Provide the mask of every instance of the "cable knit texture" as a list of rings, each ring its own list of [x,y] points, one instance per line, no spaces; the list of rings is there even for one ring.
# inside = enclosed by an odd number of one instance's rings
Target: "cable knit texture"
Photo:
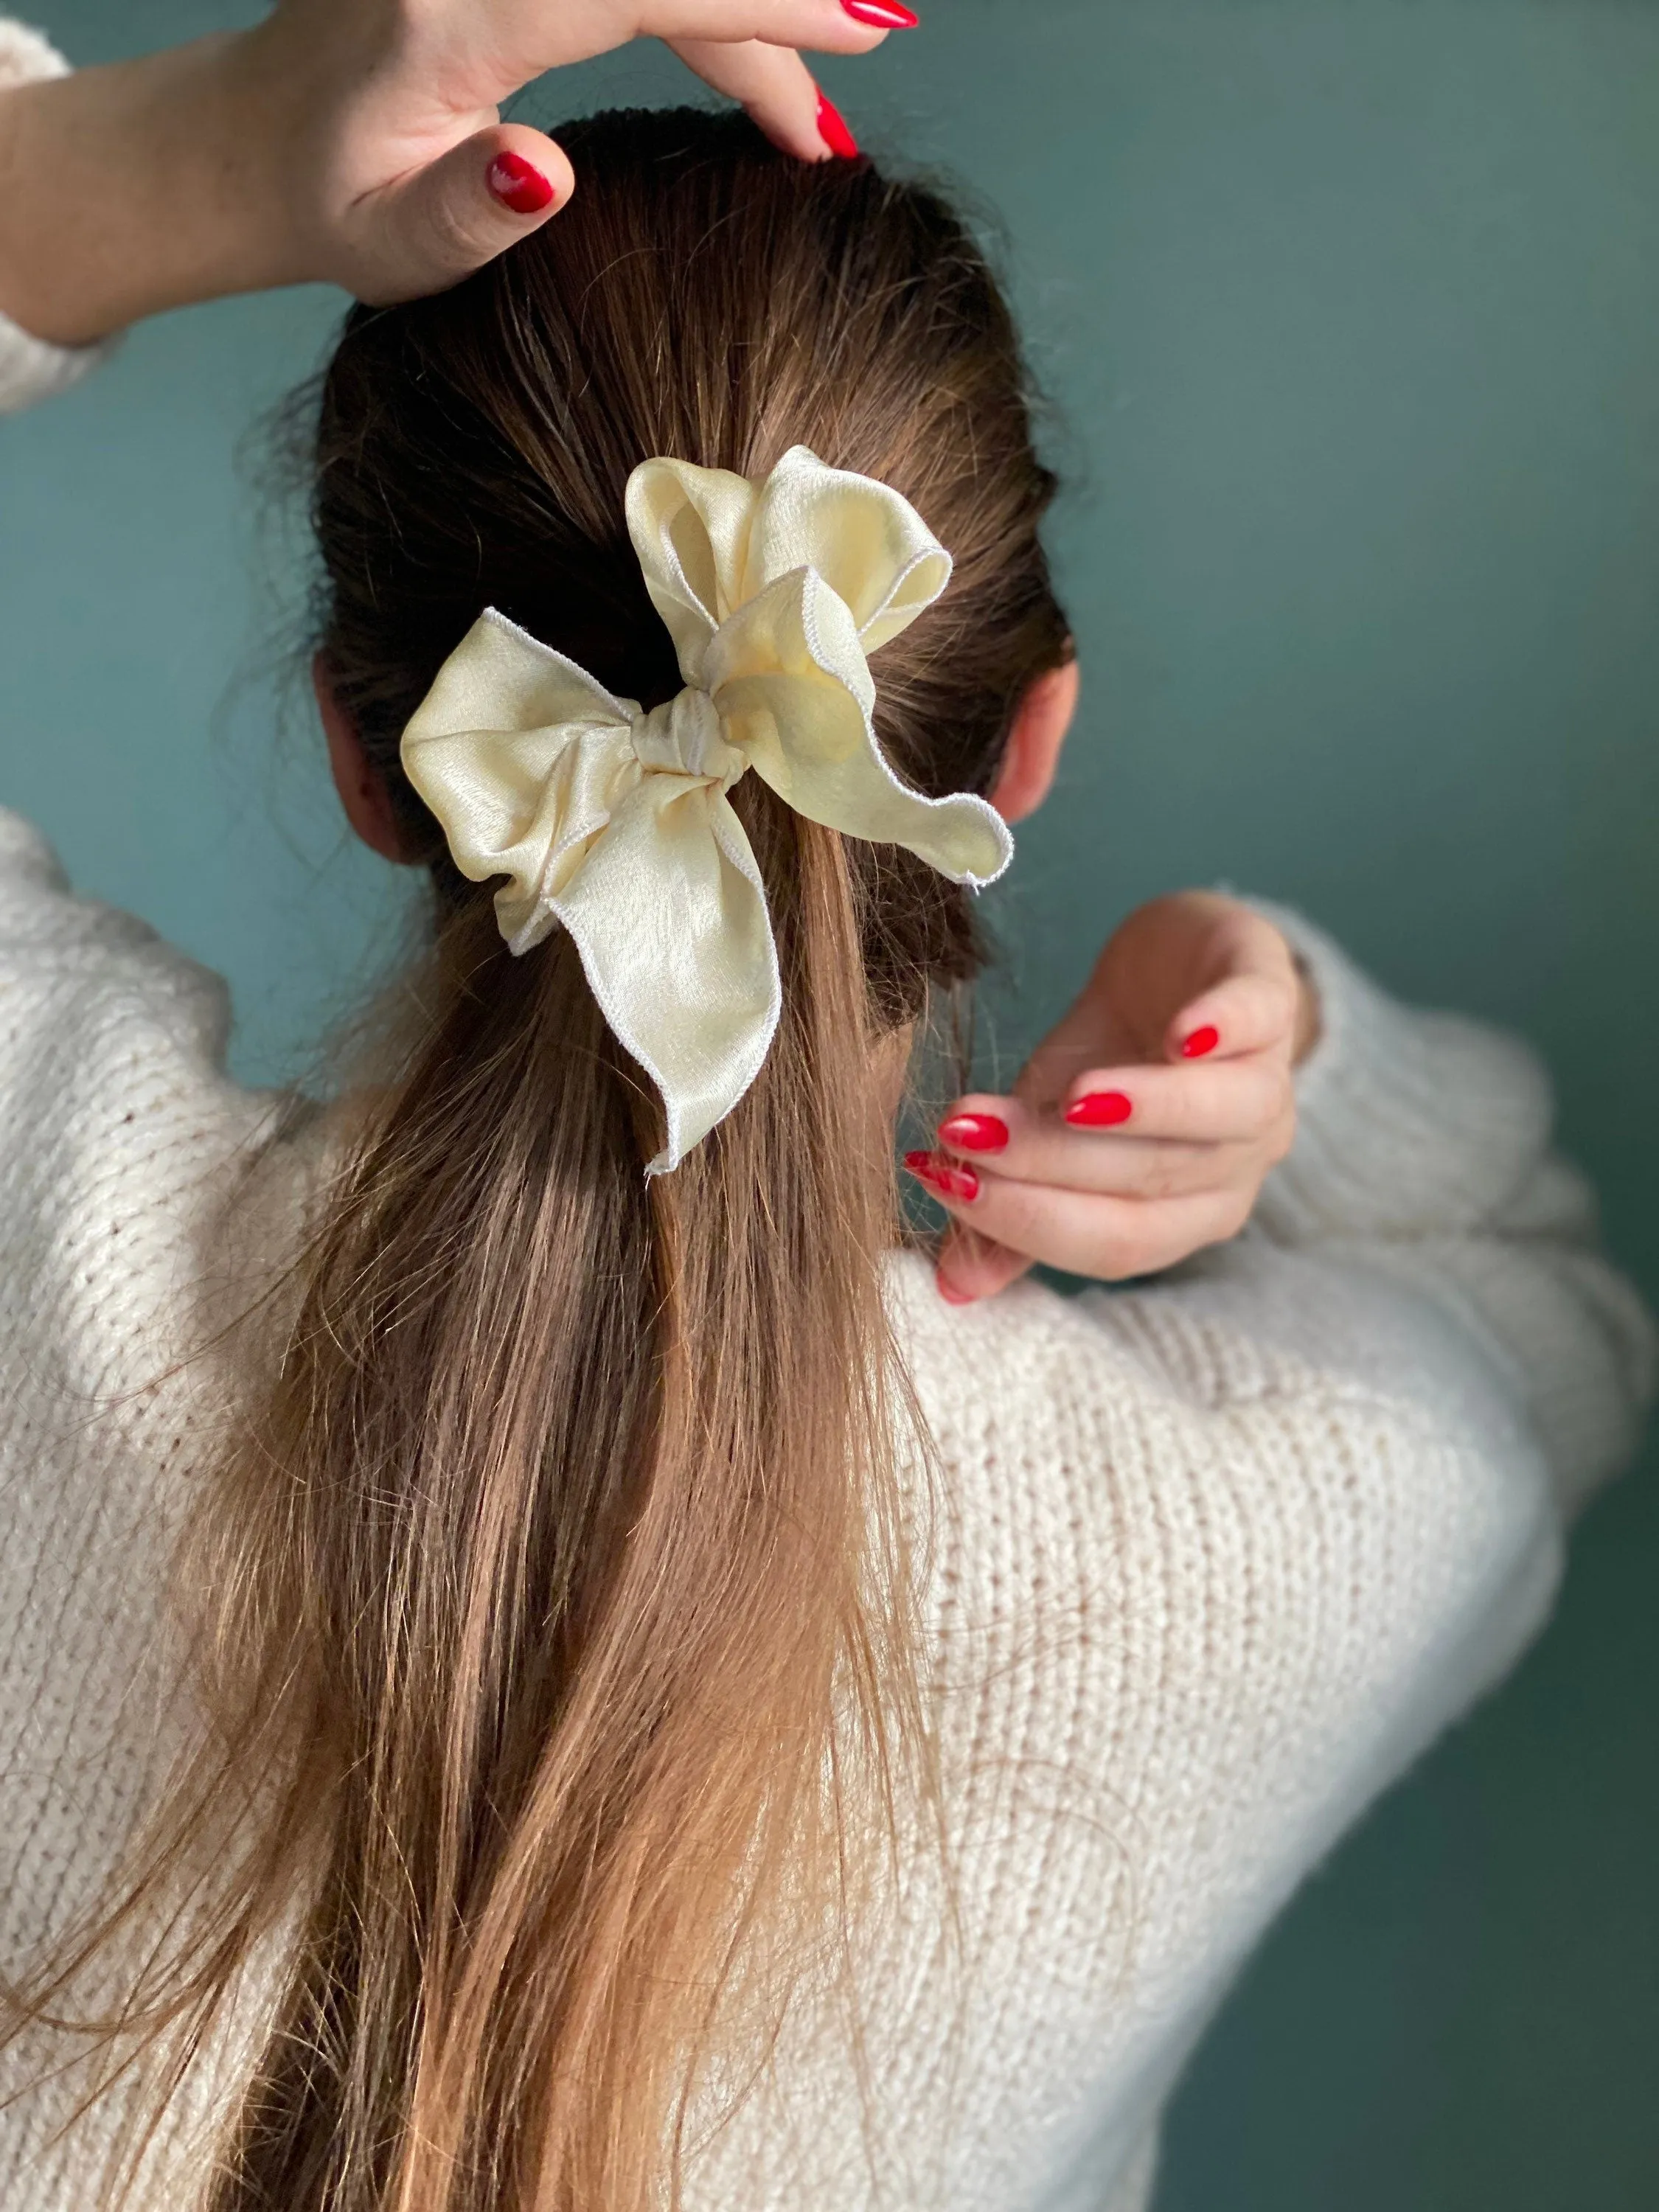
[[[70,387],[106,356],[109,344],[67,349],[39,340],[0,311],[0,415],[13,412]],[[0,94],[10,88],[65,75],[69,65],[60,53],[39,33],[15,21],[0,18]]]
[[[946,1308],[919,1257],[895,1257],[890,1295],[942,1471],[924,1605],[941,1749],[951,1900],[937,1850],[918,1840],[855,1935],[861,2067],[839,2002],[803,1998],[752,2098],[693,2158],[688,2212],[1142,2212],[1152,2198],[1159,2114],[1180,2069],[1250,1948],[1298,1881],[1375,1796],[1510,1665],[1547,1613],[1568,1514],[1630,1451],[1648,1389],[1652,1339],[1636,1297],[1595,1255],[1584,1186],[1548,1152],[1548,1086],[1525,1050],[1468,1022],[1406,1012],[1364,980],[1316,930],[1279,914],[1318,983],[1325,1035],[1301,1079],[1302,1132],[1244,1237],[1158,1284],[1067,1301],[1030,1282],[980,1308]],[[319,1117],[227,1079],[225,988],[137,922],[73,896],[35,832],[0,811],[0,1972],[13,1971],[97,1896],[189,1718],[163,1595],[170,1539],[222,1444],[242,1382],[210,1345],[222,1320],[294,1247],[323,1156]],[[129,2107],[120,2088],[75,2119],[82,2079],[31,2042],[0,2057],[0,2203],[10,2212],[87,2212]],[[215,2124],[238,2073],[232,2034],[186,2082],[132,2197],[149,2212],[186,2212],[202,2196]],[[0,344],[0,409],[51,387]]]

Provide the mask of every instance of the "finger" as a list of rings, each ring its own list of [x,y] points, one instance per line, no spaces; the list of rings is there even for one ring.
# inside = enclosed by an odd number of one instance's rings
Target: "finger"
[[[856,144],[799,54],[781,47],[755,41],[731,44],[677,40],[674,50],[692,70],[714,88],[738,101],[775,146],[801,160],[814,162],[857,152]]]
[[[955,1222],[1032,1261],[1096,1279],[1119,1280],[1162,1270],[1208,1245],[1227,1240],[1242,1229],[1250,1212],[1249,1192],[1232,1191],[1153,1201],[1078,1192],[992,1177],[952,1167],[945,1175],[923,1170],[906,1164]]]
[[[967,1304],[996,1295],[1029,1271],[1031,1262],[1024,1255],[952,1222],[941,1243],[936,1271],[936,1281],[941,1296],[951,1304]]]
[[[968,1098],[939,1124],[937,1140],[946,1155],[969,1163],[980,1173],[1081,1191],[1158,1199],[1214,1190],[1261,1177],[1267,1130],[1252,1141],[1182,1141],[1124,1134],[1113,1127],[1073,1127],[1051,1112],[1032,1110],[1018,1099]],[[992,1140],[987,1133],[994,1128],[1005,1133]]]
[[[1246,1059],[1188,1061],[1175,1066],[1093,1069],[1076,1078],[1061,1103],[1060,1118],[1069,1128],[1114,1131],[1120,1135],[1171,1142],[1213,1145],[1259,1143],[1282,1133],[1294,1116],[1294,1091],[1288,1063],[1259,1053]]]
[[[1166,1047],[1170,1059],[1231,1058],[1266,1050],[1291,1049],[1294,1038],[1300,997],[1293,969],[1237,974],[1183,1006],[1170,1026]]]
[[[467,139],[439,160],[361,203],[352,219],[358,230],[375,229],[375,260],[386,274],[370,304],[382,305],[447,289],[538,228],[568,201],[575,184],[570,164],[562,149],[544,134],[520,125],[495,125]]]
[[[917,27],[919,18],[902,0],[649,0],[639,10],[635,35],[654,36],[678,48],[688,43],[734,44],[757,40],[775,46],[845,55],[860,55],[878,47],[891,32]]]

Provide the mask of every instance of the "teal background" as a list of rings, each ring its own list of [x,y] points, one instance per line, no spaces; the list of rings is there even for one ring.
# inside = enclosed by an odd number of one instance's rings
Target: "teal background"
[[[1499,1015],[1542,1041],[1560,1074],[1567,1139],[1601,1181],[1614,1246],[1659,1291],[1659,1182],[1650,1157],[1659,1076],[1659,913],[1652,856],[1659,787],[1659,11],[1572,0],[931,0],[925,32],[822,74],[867,144],[951,174],[996,224],[1056,419],[1050,441],[1073,484],[1053,538],[1086,669],[1086,705],[1056,804],[1030,830],[996,915],[1011,953],[994,1030],[1006,1063],[1057,1012],[1114,917],[1154,889],[1223,878],[1300,902],[1403,991]],[[1515,1681],[1395,1794],[1300,1897],[1207,2040],[1173,2116],[1159,2212],[1635,2212],[1659,2202],[1659,1491],[1632,1479],[1590,1514],[1558,1623]],[[296,539],[270,505],[250,425],[322,355],[339,301],[306,291],[182,313],[138,331],[100,379],[38,416],[0,426],[0,654],[6,735],[1,794],[45,823],[84,886],[137,909],[233,980],[244,1072],[283,1073],[397,950],[402,916],[383,872],[337,834],[308,716],[281,680],[280,648],[295,615]],[[110,57],[240,18],[227,0],[34,0],[33,13],[76,59]],[[672,64],[649,52],[601,64],[532,99],[532,112],[678,94]]]

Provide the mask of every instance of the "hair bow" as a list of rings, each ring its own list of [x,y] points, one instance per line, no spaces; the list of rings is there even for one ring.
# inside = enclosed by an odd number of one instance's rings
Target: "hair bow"
[[[794,447],[762,483],[660,457],[642,463],[627,485],[626,520],[652,602],[672,635],[686,689],[650,712],[612,695],[574,662],[488,609],[444,665],[402,738],[402,762],[411,783],[443,826],[456,866],[472,881],[507,877],[495,902],[501,930],[515,955],[528,951],[559,925],[569,931],[606,1022],[662,1094],[667,1142],[647,1171],[670,1170],[737,1104],[763,1065],[781,1010],[779,965],[758,866],[727,791],[750,768],[799,814],[848,835],[904,845],[953,881],[979,887],[996,878],[1012,856],[1010,834],[994,810],[975,795],[927,799],[899,781],[874,737],[869,654],[907,627],[945,588],[951,561],[906,500],[880,482],[827,467],[805,447]]]

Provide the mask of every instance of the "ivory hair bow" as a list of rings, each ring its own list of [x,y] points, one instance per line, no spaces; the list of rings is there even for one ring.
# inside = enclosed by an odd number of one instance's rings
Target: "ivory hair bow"
[[[570,932],[605,1020],[662,1094],[667,1141],[648,1171],[672,1170],[740,1100],[764,1062],[781,1010],[778,963],[759,868],[726,792],[751,767],[797,812],[848,835],[904,845],[953,881],[978,887],[996,878],[1012,856],[1008,830],[986,801],[967,793],[931,799],[902,785],[879,751],[872,720],[875,693],[866,656],[906,628],[945,588],[951,561],[908,502],[878,481],[830,469],[797,447],[761,483],[666,459],[647,459],[629,477],[626,520],[652,601],[672,635],[686,689],[647,714],[490,608],[447,660],[402,738],[402,760],[411,783],[442,824],[457,867],[474,882],[506,875],[495,902],[501,932],[515,955],[528,951],[560,924]]]

